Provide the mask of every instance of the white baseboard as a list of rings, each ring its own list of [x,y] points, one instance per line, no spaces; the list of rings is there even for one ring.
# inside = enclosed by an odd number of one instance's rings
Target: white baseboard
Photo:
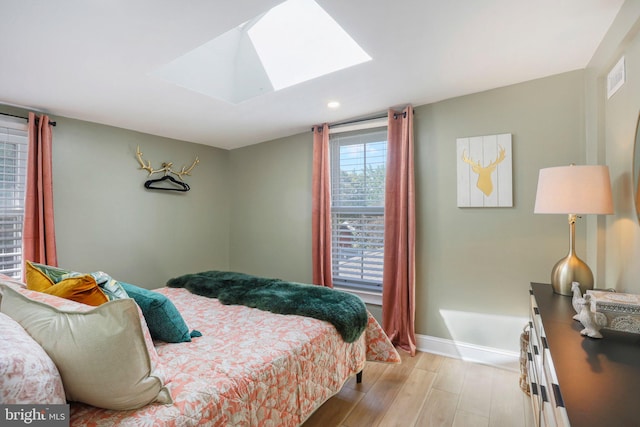
[[[419,351],[432,353],[463,360],[492,366],[518,372],[520,353],[472,344],[460,342],[424,335],[416,335],[416,346]]]

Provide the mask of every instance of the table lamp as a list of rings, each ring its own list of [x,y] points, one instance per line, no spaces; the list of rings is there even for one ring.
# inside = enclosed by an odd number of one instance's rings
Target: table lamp
[[[572,296],[571,285],[574,281],[579,283],[582,295],[589,289],[593,289],[594,279],[591,271],[587,264],[577,257],[575,250],[575,222],[579,214],[613,214],[613,206],[608,166],[593,165],[579,166],[567,166],[546,168],[539,171],[539,175],[534,212],[538,214],[567,214],[569,225],[569,252],[567,256],[558,261],[552,269],[551,278],[551,284],[554,292],[563,295]]]

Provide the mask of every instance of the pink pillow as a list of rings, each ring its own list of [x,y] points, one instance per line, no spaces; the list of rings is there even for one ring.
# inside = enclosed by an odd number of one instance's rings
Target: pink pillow
[[[65,393],[60,375],[54,363],[43,349],[19,324],[4,313],[0,313],[0,364],[0,403],[5,404],[62,404],[66,403]]]

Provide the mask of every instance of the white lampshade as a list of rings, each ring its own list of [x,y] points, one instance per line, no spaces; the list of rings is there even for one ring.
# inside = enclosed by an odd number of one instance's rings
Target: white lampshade
[[[544,214],[613,214],[613,206],[609,170],[607,166],[595,165],[577,166],[567,166],[546,168],[539,171],[539,175],[534,212]]]

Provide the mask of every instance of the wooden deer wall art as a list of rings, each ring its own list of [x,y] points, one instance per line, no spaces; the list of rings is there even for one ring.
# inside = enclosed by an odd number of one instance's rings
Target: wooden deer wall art
[[[176,191],[185,192],[190,190],[190,186],[182,180],[184,175],[190,176],[190,173],[199,162],[198,156],[189,168],[183,166],[179,172],[172,169],[173,163],[171,162],[163,162],[160,169],[154,170],[151,165],[151,161],[145,163],[143,159],[143,155],[138,145],[136,153],[136,157],[141,167],[139,168],[149,172],[149,176],[158,173],[163,173],[162,177],[155,179],[149,179],[144,184],[145,188],[155,190]],[[178,178],[176,179],[173,175],[174,175]]]
[[[494,135],[463,138],[457,138],[457,207],[513,207],[512,180],[512,143],[511,134]]]

